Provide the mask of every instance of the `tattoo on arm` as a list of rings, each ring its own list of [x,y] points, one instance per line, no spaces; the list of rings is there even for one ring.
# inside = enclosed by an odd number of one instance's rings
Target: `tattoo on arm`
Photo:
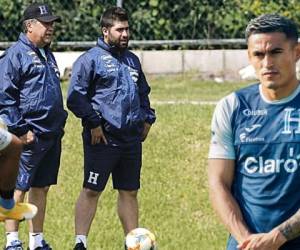
[[[278,228],[279,230],[284,236],[288,241],[300,236],[300,208],[295,214],[286,221],[281,224]]]

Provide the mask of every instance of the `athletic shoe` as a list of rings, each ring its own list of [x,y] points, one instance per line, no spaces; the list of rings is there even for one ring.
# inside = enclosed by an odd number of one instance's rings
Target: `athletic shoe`
[[[19,221],[27,219],[27,220],[31,219],[36,215],[37,211],[37,207],[34,205],[27,203],[16,203],[14,207],[12,209],[8,210],[0,206],[0,221],[4,221],[8,219],[16,220],[20,220]]]
[[[52,249],[48,243],[44,240],[42,240],[42,246],[40,247],[35,248],[35,250],[52,250]]]
[[[3,249],[6,250],[23,250],[22,243],[20,240],[16,240],[12,241],[10,246],[8,246],[5,248]]]
[[[44,240],[42,240],[42,246],[40,247],[35,248],[34,250],[52,250],[52,249],[48,243]],[[29,250],[29,248],[27,249]]]
[[[75,246],[73,250],[87,250],[87,247],[86,249],[84,245],[81,241],[79,244],[78,242]]]

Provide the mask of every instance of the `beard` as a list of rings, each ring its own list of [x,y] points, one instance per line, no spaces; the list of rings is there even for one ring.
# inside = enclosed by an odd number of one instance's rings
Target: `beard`
[[[116,48],[121,51],[125,50],[129,47],[128,46],[129,39],[115,39],[112,37],[108,37],[108,44],[112,47]]]

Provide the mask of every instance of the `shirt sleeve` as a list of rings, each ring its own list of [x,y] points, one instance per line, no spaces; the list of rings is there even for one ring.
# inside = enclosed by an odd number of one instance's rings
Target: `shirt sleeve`
[[[220,159],[236,159],[234,147],[232,128],[231,125],[231,118],[234,111],[238,105],[238,100],[235,94],[232,93],[219,101],[215,109],[212,120],[211,127],[211,137],[209,153],[208,158],[211,159],[215,158]]]

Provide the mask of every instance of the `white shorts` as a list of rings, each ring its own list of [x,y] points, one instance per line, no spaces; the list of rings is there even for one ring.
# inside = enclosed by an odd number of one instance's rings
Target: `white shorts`
[[[7,147],[10,143],[12,139],[12,134],[7,131],[4,129],[0,127],[0,150],[2,150]]]

